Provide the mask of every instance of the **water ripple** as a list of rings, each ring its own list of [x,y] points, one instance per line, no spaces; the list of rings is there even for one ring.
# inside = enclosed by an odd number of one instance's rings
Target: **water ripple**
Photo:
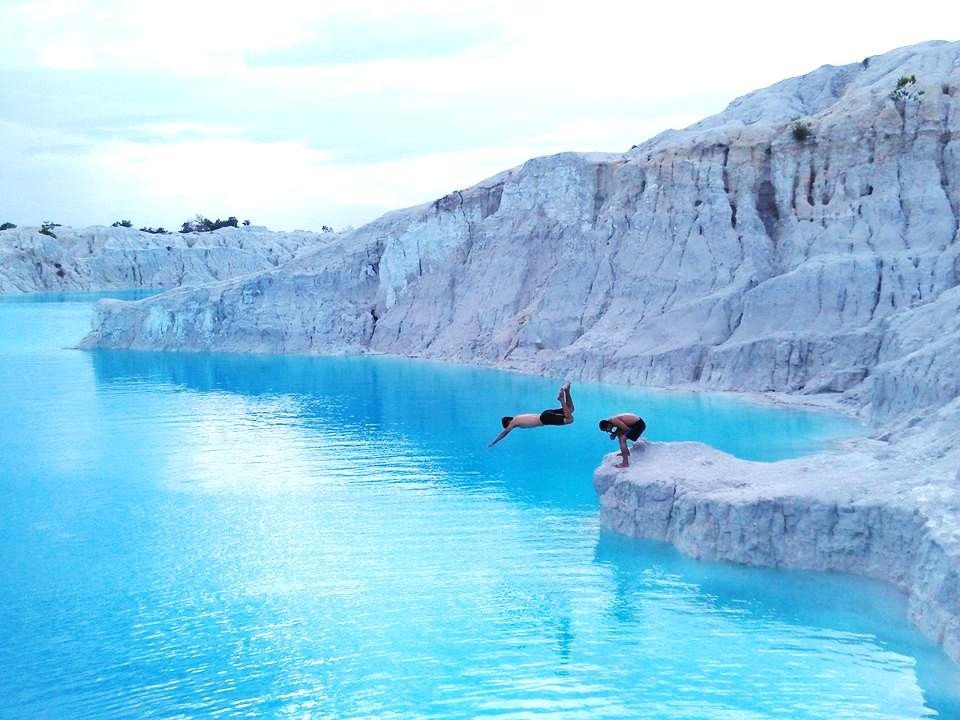
[[[343,718],[914,718],[959,716],[957,668],[905,625],[903,598],[881,586],[838,576],[756,570],[692,562],[663,547],[601,532],[589,472],[608,444],[588,423],[512,436],[491,452],[486,449],[502,407],[537,405],[556,388],[543,379],[370,359],[246,358],[145,353],[87,354],[59,350],[83,331],[88,305],[0,305],[0,665],[0,718],[250,717]],[[634,401],[652,410],[661,428],[729,426],[769,429],[768,437],[816,435],[815,421],[720,403],[624,394],[598,387],[578,390],[578,418]],[[738,437],[712,436],[736,449]]]

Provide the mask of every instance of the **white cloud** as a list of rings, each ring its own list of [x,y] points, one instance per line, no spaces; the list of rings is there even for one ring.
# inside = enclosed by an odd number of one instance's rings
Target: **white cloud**
[[[737,95],[830,62],[839,64],[937,36],[944,25],[942,5],[919,0],[906,12],[865,12],[859,5],[809,0],[801,6],[744,1],[737,3],[624,3],[611,0],[518,2],[403,0],[229,2],[225,0],[33,0],[1,4],[0,98],[5,75],[49,72],[43,93],[65,92],[65,101],[20,90],[16,108],[0,106],[0,122],[16,128],[0,139],[7,167],[0,184],[0,214],[47,213],[72,223],[111,222],[113,213],[136,215],[146,224],[172,224],[198,212],[245,213],[274,226],[358,223],[387,208],[426,201],[538,154],[568,149],[622,150],[666,128],[683,126],[717,110]],[[284,62],[269,62],[271,51],[292,51]],[[123,103],[133,81],[139,101]]]
[[[199,212],[212,216],[239,215],[276,229],[315,228],[327,223],[338,227],[355,222],[351,214],[360,208],[370,214],[423,202],[463,186],[467,183],[476,182],[527,159],[525,149],[505,147],[423,155],[407,160],[344,165],[336,164],[330,154],[295,143],[255,143],[239,139],[154,145],[111,141],[87,158],[87,171],[91,177],[113,177],[115,191],[110,201],[110,209],[99,222],[118,216],[142,217],[137,223],[164,224],[143,215],[142,197],[151,197],[151,204],[179,223]]]
[[[80,33],[63,33],[57,39],[56,43],[48,43],[39,50],[38,59],[40,64],[47,67],[66,70],[94,70],[97,66],[97,59],[86,40]]]
[[[36,0],[31,2],[17,4],[17,9],[27,22],[38,25],[83,12],[87,7],[87,0]]]

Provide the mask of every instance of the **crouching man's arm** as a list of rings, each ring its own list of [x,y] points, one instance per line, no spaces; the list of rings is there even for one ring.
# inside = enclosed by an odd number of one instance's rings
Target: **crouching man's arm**
[[[615,467],[624,468],[629,466],[629,458],[630,452],[627,447],[626,439],[622,432],[617,435],[620,448],[620,454],[622,459],[621,463],[617,464]]]

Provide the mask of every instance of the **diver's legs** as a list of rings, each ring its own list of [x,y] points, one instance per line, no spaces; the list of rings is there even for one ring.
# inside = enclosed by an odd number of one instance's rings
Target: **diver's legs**
[[[572,421],[572,416],[574,412],[574,405],[570,391],[570,383],[568,382],[561,386],[558,397],[563,407],[565,418]]]

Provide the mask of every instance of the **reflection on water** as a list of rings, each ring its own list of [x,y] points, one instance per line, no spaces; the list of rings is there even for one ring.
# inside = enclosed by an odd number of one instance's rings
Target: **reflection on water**
[[[31,293],[12,295],[0,295],[0,304],[24,304],[35,305],[51,304],[62,305],[66,303],[74,303],[88,305],[100,299],[114,299],[132,301],[143,299],[164,291],[157,289],[137,289],[133,290],[93,292],[65,292]]]
[[[421,435],[436,435],[430,428],[488,439],[497,434],[500,415],[555,407],[558,380],[432,362],[370,357],[334,358],[113,351],[94,351],[90,354],[98,379],[106,384],[150,380],[202,391],[220,390],[248,395],[307,395],[336,401],[344,408],[356,402],[356,415]],[[574,388],[578,425],[567,429],[579,438],[593,437],[600,451],[614,449],[596,429],[596,421],[620,410],[631,409],[649,418],[647,436],[654,440],[701,440],[745,459],[772,460],[807,454],[860,429],[857,423],[842,416],[813,410],[788,409],[750,403],[719,394],[700,393],[680,394],[583,382]]]
[[[656,394],[601,386],[574,386],[578,423],[512,435],[493,450],[486,449],[504,412],[542,409],[554,403],[557,381],[443,365],[370,358],[270,358],[60,350],[84,333],[91,307],[76,298],[67,303],[0,303],[0,658],[3,717],[266,716],[329,717],[679,717],[914,718],[957,715],[957,669],[905,624],[902,598],[885,586],[817,573],[786,573],[694,562],[664,546],[611,535],[599,529],[590,472],[611,446],[592,421],[615,410],[638,408],[649,420],[651,438],[701,438],[735,453],[768,459],[814,448],[850,425],[820,413],[786,413],[721,397]]]

